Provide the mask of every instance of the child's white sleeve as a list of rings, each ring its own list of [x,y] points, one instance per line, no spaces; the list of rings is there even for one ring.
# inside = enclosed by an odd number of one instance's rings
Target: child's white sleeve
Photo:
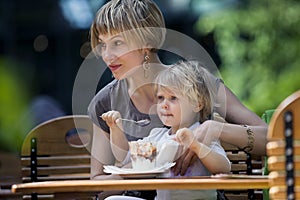
[[[126,156],[124,160],[123,160],[121,164],[122,164],[122,166],[126,165],[131,162],[130,155],[130,151],[128,151]]]

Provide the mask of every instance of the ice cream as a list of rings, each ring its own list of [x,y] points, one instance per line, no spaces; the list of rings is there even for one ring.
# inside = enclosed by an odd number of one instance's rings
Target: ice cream
[[[132,165],[133,169],[138,170],[136,171],[149,170],[154,169],[156,166],[156,159],[157,151],[156,144],[152,142],[138,141],[133,141],[129,143]]]

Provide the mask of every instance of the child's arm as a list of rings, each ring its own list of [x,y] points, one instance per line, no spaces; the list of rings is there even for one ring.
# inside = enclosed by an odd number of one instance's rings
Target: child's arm
[[[117,161],[122,162],[126,157],[129,150],[128,140],[127,139],[123,131],[122,124],[121,120],[117,120],[122,117],[118,111],[108,111],[101,116],[104,121],[106,121],[107,124],[110,128],[110,143],[113,154],[115,157]]]
[[[176,140],[187,148],[188,148],[195,152],[198,157],[206,168],[213,174],[220,173],[229,173],[231,169],[231,165],[229,160],[226,156],[226,155],[215,151],[209,147],[204,144],[197,141],[192,131],[186,128],[182,128],[184,129],[179,129],[176,134]],[[218,145],[217,142],[216,145]],[[222,148],[221,145],[220,148]]]

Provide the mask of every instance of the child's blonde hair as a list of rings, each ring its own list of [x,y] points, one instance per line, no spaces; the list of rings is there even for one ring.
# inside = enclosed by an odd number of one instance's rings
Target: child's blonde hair
[[[155,81],[156,86],[155,89],[155,93],[161,87],[165,88],[169,88],[178,92],[183,96],[187,97],[192,106],[196,107],[197,106],[202,105],[202,109],[200,112],[200,117],[199,121],[204,122],[202,121],[208,120],[213,112],[214,107],[215,103],[217,87],[216,89],[216,78],[200,63],[196,61],[190,61],[181,61],[159,73]]]
[[[112,35],[121,33],[127,40],[133,42],[141,47],[148,45],[152,47],[151,51],[155,51],[161,47],[164,41],[166,32],[165,28],[165,24],[163,16],[160,10],[156,4],[151,0],[111,0],[103,6],[100,9],[97,13],[93,23],[90,28],[91,40],[91,45],[94,52],[99,55],[96,48],[99,43],[99,35]]]

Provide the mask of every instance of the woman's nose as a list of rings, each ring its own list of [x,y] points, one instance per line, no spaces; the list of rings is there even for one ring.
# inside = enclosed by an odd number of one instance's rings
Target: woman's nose
[[[110,48],[105,48],[107,49],[102,50],[102,54],[103,60],[110,63],[111,62],[115,59],[116,56],[114,54],[111,50]]]

